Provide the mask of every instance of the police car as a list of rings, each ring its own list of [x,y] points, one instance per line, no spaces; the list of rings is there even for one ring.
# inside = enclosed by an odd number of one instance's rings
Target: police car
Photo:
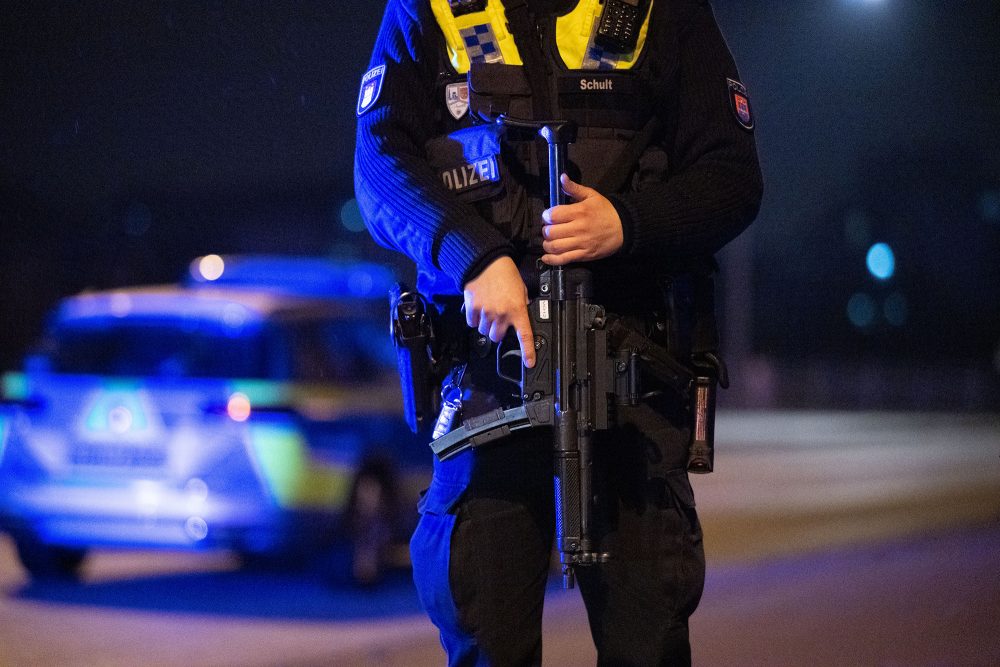
[[[230,549],[250,559],[312,554],[344,544],[357,581],[376,581],[409,531],[414,501],[431,476],[426,445],[415,440],[402,419],[394,358],[386,327],[384,297],[393,276],[384,268],[368,264],[337,265],[322,259],[206,256],[193,262],[190,277],[181,284],[85,293],[63,300],[53,312],[37,351],[28,356],[23,371],[4,375],[0,417],[0,526],[12,536],[23,565],[35,577],[74,576],[91,547]]]

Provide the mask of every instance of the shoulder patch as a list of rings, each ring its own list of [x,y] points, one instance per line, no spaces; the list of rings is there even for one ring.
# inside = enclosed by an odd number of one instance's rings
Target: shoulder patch
[[[727,78],[728,90],[728,95],[731,109],[739,125],[747,130],[753,130],[754,126],[754,121],[746,88],[743,84],[737,81]]]
[[[381,91],[385,72],[385,65],[384,64],[371,68],[362,78],[358,99],[356,112],[359,117],[371,108],[377,100]]]
[[[459,120],[468,110],[469,106],[469,89],[467,81],[448,84],[445,89],[445,97],[446,105],[450,114],[455,120]]]

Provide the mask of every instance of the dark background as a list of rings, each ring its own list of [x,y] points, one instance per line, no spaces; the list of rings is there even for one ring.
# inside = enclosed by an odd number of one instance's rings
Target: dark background
[[[716,0],[715,11],[742,71],[758,119],[757,138],[768,190],[756,225],[724,252],[723,295],[726,342],[736,381],[724,400],[735,406],[1000,409],[1000,100],[1000,3],[990,0],[945,3],[911,0],[810,0],[788,3],[763,0]],[[0,2],[0,369],[15,368],[56,299],[83,289],[172,280],[200,253],[251,251],[396,259],[361,232],[351,196],[355,97],[382,10],[382,2],[343,1],[255,2]],[[865,267],[865,254],[876,241],[892,246],[896,272],[889,280],[874,279]]]

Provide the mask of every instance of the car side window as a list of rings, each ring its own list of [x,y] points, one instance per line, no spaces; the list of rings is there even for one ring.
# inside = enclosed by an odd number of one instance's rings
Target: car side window
[[[306,381],[341,382],[351,384],[360,384],[376,382],[384,378],[386,373],[391,371],[394,360],[385,332],[376,323],[364,320],[319,320],[297,323],[292,332],[291,339],[293,378]]]
[[[63,326],[51,331],[43,343],[42,351],[51,361],[51,368],[57,372],[123,376],[170,377],[265,377],[259,337],[254,329],[219,332],[216,327],[193,321],[151,320],[117,320],[88,325]]]

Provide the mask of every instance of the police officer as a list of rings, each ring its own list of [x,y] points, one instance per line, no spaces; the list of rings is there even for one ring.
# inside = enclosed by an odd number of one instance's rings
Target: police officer
[[[356,193],[370,232],[378,242],[407,255],[416,264],[418,289],[439,311],[439,331],[460,370],[447,380],[460,389],[464,418],[519,404],[519,389],[497,375],[494,345],[506,339],[529,368],[536,358],[526,307],[538,288],[539,259],[549,265],[579,264],[592,269],[595,302],[660,343],[679,362],[714,343],[714,330],[707,335],[704,281],[714,268],[713,254],[750,224],[759,206],[762,186],[753,137],[754,119],[744,87],[707,1],[695,0],[388,0],[368,72],[363,76],[357,106]],[[434,479],[420,503],[421,520],[411,542],[414,576],[421,601],[440,632],[450,665],[541,663],[541,616],[553,534],[551,435],[527,430],[435,465]],[[613,555],[608,562],[577,569],[600,664],[689,664],[688,618],[699,602],[705,576],[701,534],[686,468],[690,409],[682,397],[651,380],[639,405],[618,410],[615,428],[595,437],[600,546]],[[494,120],[499,116],[571,119],[580,127],[560,182],[571,203],[548,208],[546,160],[538,141],[516,136]]]

